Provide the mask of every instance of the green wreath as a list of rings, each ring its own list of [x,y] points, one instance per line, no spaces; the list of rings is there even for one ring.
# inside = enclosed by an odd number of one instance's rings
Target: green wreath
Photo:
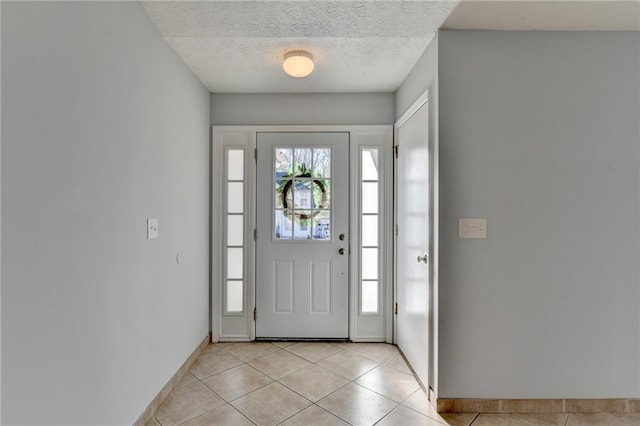
[[[277,190],[280,194],[282,205],[285,210],[285,216],[290,216],[291,212],[287,210],[288,206],[287,196],[292,187],[295,178],[313,178],[312,174],[305,164],[297,165],[297,172],[293,172],[283,175],[281,179],[287,180],[279,186]],[[326,209],[328,202],[328,197],[325,184],[323,180],[316,178],[311,181],[317,186],[321,193],[321,199],[317,209]],[[299,220],[308,220],[320,213],[320,210],[315,210],[310,214],[296,212],[292,214]]]

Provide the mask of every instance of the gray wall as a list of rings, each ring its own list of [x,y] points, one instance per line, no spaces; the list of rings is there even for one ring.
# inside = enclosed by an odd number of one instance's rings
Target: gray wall
[[[163,41],[138,3],[125,2],[3,3],[2,20],[2,362],[3,424],[130,425],[208,333],[209,139],[209,94]],[[159,218],[159,240],[146,240],[147,217]],[[176,253],[181,252],[181,264],[176,263]]]
[[[640,397],[639,300],[639,117],[640,33],[442,31],[440,35],[439,55],[440,105],[441,252],[440,271],[440,397],[552,398],[567,397]],[[488,240],[458,240],[458,219],[462,217],[488,218]]]
[[[340,94],[211,94],[211,125],[361,125],[392,124],[394,120],[394,95],[389,93]]]
[[[429,102],[434,106],[432,110],[434,114],[437,114],[438,96],[438,34],[434,38],[429,44],[420,58],[412,70],[402,84],[395,93],[395,119],[399,119],[427,89],[429,92]],[[430,116],[432,129],[437,129],[437,120],[432,120],[438,116]]]
[[[2,337],[2,308],[1,310],[2,302],[1,296],[2,292],[2,284],[1,282],[2,272],[1,263],[2,265],[1,248],[1,201],[1,194],[2,190],[1,179],[1,144],[2,138],[1,136],[2,132],[1,125],[2,121],[1,116],[1,105],[2,103],[0,98],[0,425],[2,422],[2,385]],[[1,44],[2,12],[2,2],[0,2],[0,42]],[[2,74],[2,64],[1,53],[0,56],[0,95],[2,92],[1,76]],[[1,45],[0,50],[1,52]]]

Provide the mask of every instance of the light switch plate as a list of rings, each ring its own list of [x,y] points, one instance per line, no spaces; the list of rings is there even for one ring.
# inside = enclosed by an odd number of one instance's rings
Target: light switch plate
[[[158,219],[156,218],[151,218],[147,219],[147,238],[149,239],[153,239],[158,238]]]
[[[459,238],[472,238],[483,239],[487,238],[487,218],[461,218],[459,221]]]

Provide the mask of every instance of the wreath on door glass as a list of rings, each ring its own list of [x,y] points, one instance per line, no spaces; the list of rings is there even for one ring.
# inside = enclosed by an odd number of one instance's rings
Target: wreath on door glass
[[[296,178],[313,178],[310,168],[309,170],[304,163],[302,165],[298,165],[294,171],[285,174],[281,177],[282,181],[276,190],[279,193],[285,216],[290,216],[292,213],[286,209],[289,209],[287,197],[291,189]],[[328,197],[324,180],[316,178],[312,180],[312,182],[319,192],[320,198],[320,202],[314,211],[309,214],[296,212],[293,213],[294,217],[297,221],[304,220],[308,220],[320,213],[319,209],[326,209],[328,202]],[[316,188],[312,188],[312,199],[315,199]]]

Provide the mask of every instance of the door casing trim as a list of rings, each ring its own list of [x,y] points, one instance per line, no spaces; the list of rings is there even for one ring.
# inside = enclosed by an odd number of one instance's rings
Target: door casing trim
[[[211,159],[211,228],[210,315],[210,328],[213,342],[224,341],[255,341],[255,321],[253,321],[253,310],[255,306],[255,256],[256,244],[252,237],[246,239],[246,248],[248,252],[247,279],[245,286],[245,315],[233,315],[234,320],[238,323],[237,331],[229,332],[222,329],[223,316],[221,307],[222,293],[223,237],[224,213],[221,211],[223,192],[224,149],[225,145],[222,140],[223,134],[242,134],[247,152],[251,154],[251,160],[244,163],[248,167],[245,200],[245,211],[254,227],[256,226],[256,195],[255,180],[256,164],[252,157],[256,148],[257,134],[263,132],[346,132],[350,134],[350,169],[349,182],[351,194],[357,194],[359,182],[356,173],[359,150],[361,146],[369,146],[369,144],[358,142],[358,136],[365,138],[372,135],[379,136],[384,177],[381,181],[384,199],[381,208],[381,220],[385,220],[383,229],[384,247],[382,277],[385,282],[382,295],[380,319],[382,323],[380,333],[366,334],[359,330],[357,295],[358,269],[353,266],[358,265],[359,217],[352,212],[357,212],[357,197],[351,195],[349,202],[349,222],[351,238],[349,239],[350,261],[349,284],[349,339],[353,341],[393,343],[393,259],[392,255],[393,231],[393,161],[392,157],[393,125],[329,125],[283,126],[212,126]],[[243,316],[247,327],[241,325]]]

